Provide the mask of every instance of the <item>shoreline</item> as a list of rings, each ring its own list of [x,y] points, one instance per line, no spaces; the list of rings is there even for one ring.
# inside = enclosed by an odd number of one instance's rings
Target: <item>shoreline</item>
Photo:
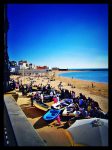
[[[57,71],[53,72],[55,71],[51,72],[48,72],[50,73],[45,75],[50,79],[44,79],[43,77],[38,78],[34,77],[35,80],[37,80],[35,84],[37,84],[37,85],[42,83],[42,85],[47,85],[48,81],[49,81],[51,86],[57,90],[60,90],[58,89],[58,85],[61,81],[63,86],[62,88],[64,89],[68,89],[70,91],[74,91],[76,94],[76,96],[79,96],[79,93],[81,93],[85,95],[86,97],[90,97],[92,98],[99,103],[104,112],[107,112],[108,110],[108,84],[107,84],[92,82],[82,80],[74,79],[63,77],[58,76],[59,71]],[[52,77],[53,73],[55,73],[54,80],[55,78],[55,81],[51,81],[49,80],[53,78]],[[69,83],[73,85],[73,89],[71,86],[68,86],[68,82]],[[92,88],[92,83],[93,83],[93,87]],[[17,77],[16,75],[15,78]],[[21,77],[23,78],[22,75]],[[25,78],[27,78],[26,76]]]
[[[73,79],[76,80],[88,82],[94,83],[98,84],[96,83],[101,84],[109,85],[108,84],[107,82],[98,82],[94,81],[86,80],[76,78],[72,78],[74,79],[68,77],[60,76],[58,75],[62,73],[75,72],[88,72],[86,70],[82,71],[77,71],[73,70],[75,71],[55,71],[55,75],[61,77],[70,79],[74,80]],[[90,70],[90,72],[91,72],[91,71]]]
[[[63,82],[61,83],[64,84],[64,89],[66,89],[71,90],[76,92],[76,96],[77,95],[80,93],[82,93],[86,95],[84,96],[90,97],[97,101],[100,105],[100,102],[102,106],[101,106],[105,112],[108,111],[108,84],[101,83],[97,82],[93,82],[82,80],[77,79],[73,78],[74,79],[60,76],[57,75],[62,72],[63,72],[63,73],[67,71],[55,71],[55,73],[53,70],[52,74],[54,72],[55,74],[55,75],[54,79],[59,82]],[[70,88],[72,87],[68,86],[68,83],[72,84],[72,85],[76,87],[74,88]],[[94,87],[92,89],[92,82],[93,84]]]
[[[71,146],[71,142],[69,138],[66,134],[66,128],[63,127],[66,125],[66,121],[61,120],[62,126],[60,127],[55,126],[56,122],[56,120],[48,125],[42,120],[42,116],[44,115],[44,112],[34,107],[31,107],[31,105],[30,98],[25,97],[24,98],[20,92],[17,92],[19,95],[17,102],[17,103],[21,108],[25,114],[28,120],[34,127],[36,131],[46,142],[48,146]],[[94,100],[98,102],[98,103],[101,108],[105,113],[108,112],[108,96],[104,97],[105,93],[109,93],[108,92],[107,86],[101,84],[95,84],[95,86],[96,87],[92,88],[90,82],[77,80],[74,81],[75,88],[72,88],[66,84],[71,81],[71,82],[75,79],[67,79],[63,77],[55,76],[55,81],[51,81],[48,80],[51,79],[50,72],[48,75],[49,79],[44,79],[44,77],[38,77],[40,78],[35,77],[31,77],[37,82],[33,84],[35,84],[37,85],[42,83],[42,85],[46,85],[48,82],[48,81],[50,82],[50,85],[54,88],[60,90],[58,89],[58,85],[62,80],[62,84],[64,89],[68,89],[70,91],[75,91],[77,97],[78,95],[79,97],[79,93],[83,93],[87,98],[90,97]],[[28,76],[22,77],[24,76],[20,76],[23,82],[24,78],[27,78],[25,79],[26,81],[24,82],[28,83],[30,81],[27,81]],[[15,76],[12,76],[10,77],[16,80],[17,78],[17,76],[13,75]],[[54,103],[53,101],[49,103],[46,103],[50,106]],[[60,136],[60,140],[57,141],[57,140]],[[51,73],[53,73],[52,71]],[[88,86],[89,84],[89,88]],[[99,85],[99,87],[97,86]],[[104,88],[105,86],[105,90]],[[100,88],[100,92],[99,90]]]

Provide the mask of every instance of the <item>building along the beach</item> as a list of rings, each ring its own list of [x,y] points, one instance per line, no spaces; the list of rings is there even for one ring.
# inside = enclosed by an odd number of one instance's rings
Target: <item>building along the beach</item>
[[[11,67],[13,66],[17,66],[17,62],[15,61],[11,61],[9,62]]]
[[[27,69],[29,68],[29,65],[27,61],[22,61],[22,60],[18,62],[18,64],[20,67],[20,69],[24,69],[22,68]]]
[[[53,67],[52,70],[55,71],[59,70],[59,68],[55,67]]]
[[[18,71],[20,73],[18,74],[25,75],[38,75],[40,73],[45,73],[49,71],[49,68],[46,66],[39,66],[35,67],[35,69],[31,67],[28,69],[23,68]]]
[[[45,66],[38,66],[31,64],[33,63],[28,63],[27,61],[24,61],[22,60],[18,62],[18,65],[16,61],[10,61],[10,74],[14,74],[29,75],[38,75],[40,73],[45,73],[49,71],[49,67]]]
[[[36,69],[39,70],[46,70],[44,69],[49,70],[49,67],[45,66],[36,66]]]
[[[17,64],[17,62],[15,61],[10,61],[10,74],[18,74],[18,72],[20,68]]]

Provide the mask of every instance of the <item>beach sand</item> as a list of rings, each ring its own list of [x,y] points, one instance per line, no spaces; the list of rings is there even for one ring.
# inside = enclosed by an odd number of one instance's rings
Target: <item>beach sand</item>
[[[17,103],[21,108],[25,114],[28,120],[33,126],[35,129],[40,135],[49,147],[50,146],[72,146],[73,144],[73,142],[66,129],[66,122],[62,121],[62,125],[58,127],[58,126],[55,125],[56,121],[52,122],[53,123],[47,124],[42,118],[42,116],[46,113],[34,107],[31,107],[31,105],[30,98],[26,97],[23,97],[20,93],[16,91],[19,95],[19,97],[17,101]],[[85,94],[86,97],[90,97],[97,101],[104,112],[107,112],[108,110],[108,84],[96,83],[95,82],[93,83],[95,87],[93,88],[92,89],[91,82],[78,80],[76,79],[71,79],[57,76],[59,72],[60,71],[55,71],[55,81],[50,81],[50,85],[55,88],[58,89],[58,85],[60,82],[61,80],[64,89],[75,91],[77,97],[79,94],[80,93]],[[44,85],[45,85],[48,83],[48,79],[44,79],[40,77],[39,79],[34,77],[35,81],[37,81],[33,84],[37,84],[37,85],[41,83]],[[22,77],[21,79],[25,82],[23,83],[27,83],[29,82],[25,79],[28,77]],[[76,87],[74,88],[70,88],[72,87],[68,86],[68,83],[70,83]],[[14,75],[10,77],[16,80],[17,76],[14,76]],[[50,79],[52,73],[51,71],[49,75],[47,74],[49,77]],[[52,102],[48,103],[47,103],[50,107],[53,102]],[[78,146],[77,144],[76,146]]]
[[[57,75],[62,72],[58,71],[55,71],[54,74],[55,72],[55,77],[54,77],[57,82],[59,83],[61,81],[64,86],[64,88],[74,91],[75,91],[77,97],[79,94],[80,93],[85,94],[86,97],[90,97],[94,99],[94,100],[98,102],[103,111],[106,112],[108,111],[108,84],[93,82],[81,80],[76,79],[72,79],[64,77],[61,77]],[[70,88],[72,87],[68,86],[68,83],[72,84],[72,85],[76,87],[74,88]],[[94,86],[92,89],[92,82]]]
[[[45,122],[42,118],[42,117],[45,113],[45,112],[34,107],[31,107],[30,100],[30,98],[26,98],[26,97],[19,96],[17,103],[21,108],[25,114],[28,120],[33,126],[37,133],[38,132],[39,134],[47,145],[48,146],[72,146],[72,142],[73,143],[71,136],[70,138],[66,130],[66,129],[63,128],[63,127],[66,122],[62,122],[62,125],[58,127],[58,126],[54,125],[58,122],[57,121],[53,121],[53,122],[49,124]],[[50,107],[52,103],[53,105],[53,102],[49,102],[51,103],[47,103]]]

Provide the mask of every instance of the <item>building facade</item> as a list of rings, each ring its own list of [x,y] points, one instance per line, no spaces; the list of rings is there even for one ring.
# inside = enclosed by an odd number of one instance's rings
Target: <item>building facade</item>
[[[22,61],[22,60],[18,62],[18,66],[20,66],[20,69],[29,69],[29,63],[28,65],[27,61]]]

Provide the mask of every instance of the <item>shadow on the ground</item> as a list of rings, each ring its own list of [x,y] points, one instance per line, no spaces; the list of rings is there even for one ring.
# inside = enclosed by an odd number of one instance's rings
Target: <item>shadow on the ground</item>
[[[31,106],[27,104],[24,104],[20,106],[25,114],[27,118],[33,118],[31,119],[39,117],[43,115],[44,115],[45,112],[41,111],[40,109],[38,112],[38,109],[34,107],[31,107]]]
[[[45,121],[44,120],[42,117],[37,121],[36,121],[34,125],[32,126],[36,129],[38,129],[48,125],[49,124]]]
[[[69,126],[67,122],[65,123],[61,126],[57,127],[57,129],[64,128],[62,129],[67,129]]]

